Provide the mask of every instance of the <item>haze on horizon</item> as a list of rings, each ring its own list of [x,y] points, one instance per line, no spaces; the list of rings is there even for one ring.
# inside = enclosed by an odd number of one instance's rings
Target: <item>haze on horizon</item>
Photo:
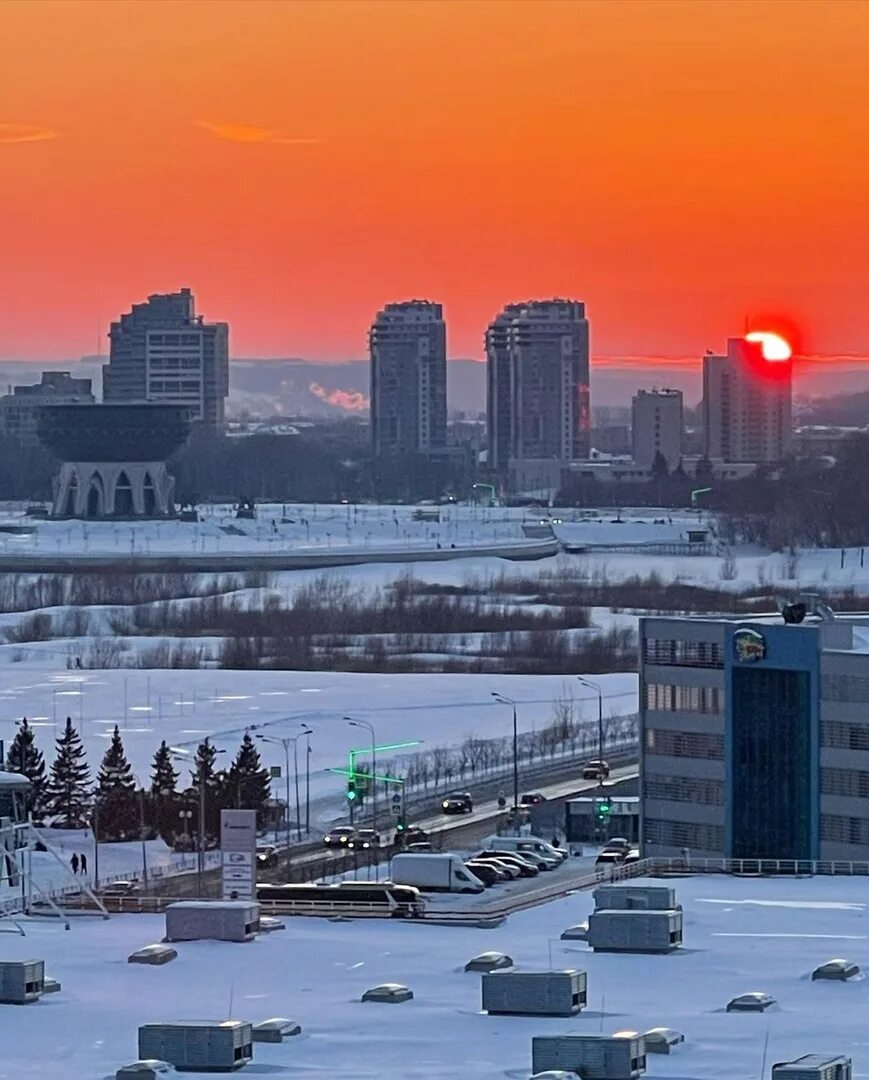
[[[642,368],[715,350],[746,327],[795,327],[801,354],[861,358],[867,349],[864,311],[869,273],[869,120],[863,44],[869,31],[869,5],[792,2],[691,4],[661,0],[574,3],[528,2],[236,2],[6,0],[0,8],[0,176],[0,358],[49,360],[94,353],[111,320],[150,293],[191,285],[204,316],[231,323],[233,356],[362,357],[371,316],[388,300],[425,295],[445,304],[450,355],[481,358],[484,326],[506,302],[531,296],[570,295],[587,302],[595,356]]]

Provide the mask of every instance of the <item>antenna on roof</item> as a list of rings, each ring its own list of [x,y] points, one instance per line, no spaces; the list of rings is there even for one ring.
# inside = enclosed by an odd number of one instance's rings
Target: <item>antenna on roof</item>
[[[766,1073],[766,1064],[770,1031],[769,1024],[766,1030],[763,1047],[763,1052],[760,1075],[760,1080],[764,1080]]]

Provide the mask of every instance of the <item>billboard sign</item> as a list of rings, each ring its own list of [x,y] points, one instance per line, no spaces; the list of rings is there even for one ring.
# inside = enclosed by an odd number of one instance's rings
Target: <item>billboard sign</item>
[[[766,640],[762,634],[750,628],[743,628],[736,631],[733,636],[733,642],[734,658],[737,663],[753,663],[766,659]]]
[[[256,874],[256,850],[257,838],[255,810],[221,810],[221,857],[222,897],[226,900],[255,900]]]

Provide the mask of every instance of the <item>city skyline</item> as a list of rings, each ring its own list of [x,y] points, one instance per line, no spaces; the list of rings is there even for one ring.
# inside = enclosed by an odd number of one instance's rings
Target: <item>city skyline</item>
[[[854,358],[867,352],[861,308],[869,271],[869,214],[862,202],[869,166],[859,153],[869,122],[859,109],[863,83],[861,45],[869,28],[869,10],[860,5],[729,3],[693,6],[665,3],[623,5],[523,3],[490,4],[209,4],[207,18],[189,4],[13,3],[0,12],[5,109],[0,121],[0,151],[4,172],[4,259],[0,274],[0,358],[50,361],[107,350],[107,324],[134,298],[193,284],[201,307],[232,324],[235,356],[302,356],[314,360],[362,359],[372,311],[412,296],[438,296],[450,323],[450,356],[482,359],[484,329],[505,305],[532,296],[580,296],[594,318],[593,362],[645,368],[696,358],[745,326],[795,329],[797,353]]]

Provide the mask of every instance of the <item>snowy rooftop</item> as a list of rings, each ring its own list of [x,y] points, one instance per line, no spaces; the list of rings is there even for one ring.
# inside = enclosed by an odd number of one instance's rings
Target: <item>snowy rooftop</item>
[[[704,877],[674,881],[685,916],[685,947],[677,954],[661,956],[593,954],[580,942],[560,942],[560,931],[588,916],[593,902],[589,891],[516,915],[497,930],[426,926],[382,920],[335,923],[319,919],[288,919],[286,932],[243,944],[209,942],[179,943],[177,960],[162,968],[127,965],[126,955],[162,935],[161,916],[116,916],[112,920],[76,919],[69,934],[55,925],[26,925],[27,937],[3,936],[2,956],[9,959],[45,958],[46,974],[61,981],[63,990],[28,1006],[0,1006],[0,1014],[15,1025],[15,1038],[3,1040],[1,1075],[9,1080],[44,1080],[48,1061],[52,1080],[101,1079],[135,1057],[138,1024],[186,1018],[193,1003],[200,1018],[258,1021],[276,1015],[292,1017],[302,1025],[302,1035],[282,1045],[256,1044],[254,1062],[244,1073],[279,1077],[431,1080],[528,1078],[532,1035],[611,1032],[666,1026],[684,1033],[686,1041],[666,1057],[650,1056],[646,1076],[674,1080],[766,1080],[772,1064],[810,1054],[853,1056],[856,1078],[869,1078],[869,1052],[865,1032],[869,985],[860,977],[847,983],[810,980],[812,969],[842,952],[865,969],[869,963],[866,878],[821,878],[796,880]],[[589,1008],[573,1019],[490,1017],[480,1012],[480,977],[461,970],[469,958],[486,949],[506,950],[522,970],[577,968],[588,971]],[[414,990],[414,1000],[394,1007],[360,1003],[363,991],[383,982],[401,982]],[[730,998],[756,989],[770,994],[778,1003],[764,1014],[724,1012]]]

